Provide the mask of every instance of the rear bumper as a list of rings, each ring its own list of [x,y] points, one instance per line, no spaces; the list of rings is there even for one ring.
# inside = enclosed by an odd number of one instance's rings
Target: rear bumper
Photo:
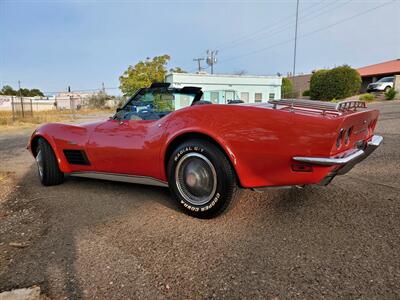
[[[375,149],[379,147],[383,140],[383,137],[378,135],[374,135],[371,139],[366,145],[364,149],[359,149],[345,155],[341,157],[293,157],[293,160],[300,162],[307,163],[315,165],[330,166],[339,166],[335,170],[328,174],[320,183],[321,185],[325,185],[329,184],[332,179],[337,175],[342,175],[346,173],[353,168],[356,164],[360,162],[370,155]]]

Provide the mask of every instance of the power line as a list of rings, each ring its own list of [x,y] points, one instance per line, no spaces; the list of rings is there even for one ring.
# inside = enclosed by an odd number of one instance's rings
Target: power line
[[[236,43],[244,39],[246,39],[246,40],[251,36],[257,35],[257,34],[266,30],[268,30],[266,32],[270,31],[275,28],[274,27],[278,26],[278,28],[279,28],[278,24],[283,22],[287,24],[288,20],[289,19],[296,15],[294,13],[280,19],[274,23],[266,25],[265,25],[261,27],[255,31],[241,35],[241,36],[232,40],[221,43],[216,47],[214,48],[219,49],[226,49],[225,45],[230,45],[228,44]],[[328,0],[322,0],[316,4],[311,10],[315,9],[319,5]],[[336,2],[330,2],[332,3],[328,3],[328,6],[335,3]],[[203,54],[201,53],[200,53],[196,56],[200,56]]]
[[[235,46],[253,38],[253,37],[258,35],[261,33],[265,34],[271,31],[278,30],[289,25],[292,26],[293,24],[292,22],[287,20],[291,19],[296,16],[296,14],[292,14],[278,20],[275,24],[270,24],[263,26],[257,30],[250,33],[245,34],[240,37],[229,42],[226,42],[218,46],[217,48],[221,49],[221,51],[226,49],[229,47],[224,45],[230,45],[229,49]],[[311,11],[315,9],[315,7],[316,7],[327,0],[323,0],[319,2],[311,9]],[[335,2],[331,2],[326,5],[327,6],[321,8],[325,8],[330,5],[335,4]],[[304,17],[303,15],[302,18],[303,18],[309,15],[307,13]],[[278,24],[283,23],[282,26]]]
[[[198,65],[198,72],[201,72],[202,68],[201,65],[201,61],[205,60],[205,58],[200,57],[198,58],[194,58],[193,61],[197,61]]]
[[[348,17],[315,30],[304,34],[299,36],[298,39],[300,39],[321,31],[322,31],[337,25],[343,23],[360,16],[368,13],[372,11],[380,8],[396,1],[397,0],[394,0],[390,1],[374,7],[361,12],[357,14],[352,15]],[[293,41],[293,38],[292,38],[270,45],[270,46],[259,49],[240,55],[236,56],[223,60],[221,60],[221,62],[225,62],[233,60],[247,56],[259,53],[284,44],[288,43]]]
[[[330,8],[326,10],[315,11],[298,17],[299,21],[303,24],[310,21],[314,20],[315,18],[325,14],[333,12],[332,11],[332,9],[336,9],[339,7],[346,5],[353,0],[349,0],[346,2],[332,2],[322,8],[325,9],[333,4],[336,6]],[[289,22],[281,27],[275,28],[278,30],[270,32],[269,34],[266,30],[263,34],[264,34],[268,33],[267,35],[263,37],[259,37],[258,40],[262,39],[269,38],[275,35],[286,31],[293,28],[293,23],[294,22],[290,21]],[[239,45],[254,39],[256,35],[250,35],[249,37],[232,45],[232,46],[228,48],[231,49]],[[227,48],[222,48],[225,49]]]

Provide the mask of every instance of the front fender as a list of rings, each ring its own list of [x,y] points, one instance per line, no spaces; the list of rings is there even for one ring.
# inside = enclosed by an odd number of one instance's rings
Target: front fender
[[[76,125],[56,123],[50,123],[41,126],[35,130],[30,139],[27,147],[35,157],[35,149],[37,142],[39,138],[44,138],[50,145],[55,153],[58,164],[61,171],[65,173],[69,173],[72,172],[71,168],[66,159],[63,153],[63,149],[68,148],[74,149],[75,148],[79,148],[84,149],[88,140],[89,134],[88,129],[82,126]]]

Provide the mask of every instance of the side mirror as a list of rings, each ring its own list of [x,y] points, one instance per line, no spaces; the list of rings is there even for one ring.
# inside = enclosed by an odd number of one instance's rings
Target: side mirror
[[[117,113],[123,109],[121,108],[117,108],[116,111]]]

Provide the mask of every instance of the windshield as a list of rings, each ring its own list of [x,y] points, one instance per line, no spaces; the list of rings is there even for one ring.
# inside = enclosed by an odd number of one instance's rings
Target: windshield
[[[161,89],[143,89],[129,100],[122,109],[116,114],[115,118],[122,120],[156,120],[161,118],[171,112],[191,105],[196,95],[184,93],[175,90]]]
[[[394,77],[385,77],[377,81],[377,82],[381,83],[379,82],[393,82],[394,81]]]

